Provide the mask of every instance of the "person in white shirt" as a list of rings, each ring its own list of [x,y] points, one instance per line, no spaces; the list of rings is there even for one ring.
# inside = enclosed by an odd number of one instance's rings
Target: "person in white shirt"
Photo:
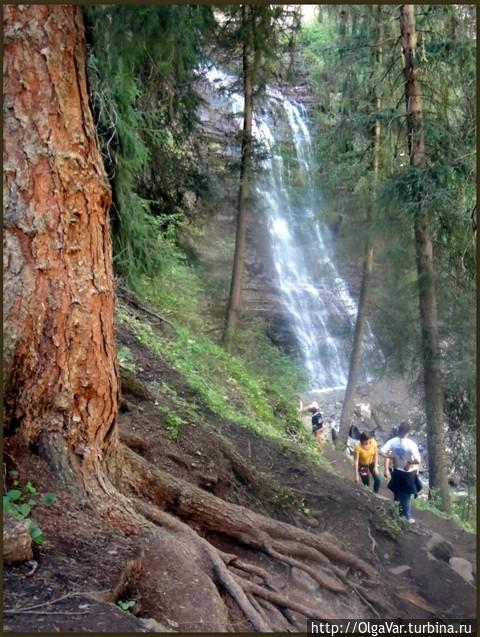
[[[405,518],[411,523],[415,521],[411,516],[411,499],[412,495],[416,496],[421,487],[418,477],[417,471],[421,460],[417,445],[409,439],[410,431],[410,425],[406,422],[402,422],[398,429],[398,435],[390,440],[381,448],[380,453],[384,458],[384,475],[388,478],[388,471],[389,463],[392,462],[393,466],[392,476],[388,487],[394,494],[394,500],[399,503],[400,511],[400,515]]]

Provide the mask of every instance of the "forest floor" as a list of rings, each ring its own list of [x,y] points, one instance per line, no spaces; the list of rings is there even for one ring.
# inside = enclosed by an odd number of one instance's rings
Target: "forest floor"
[[[376,591],[377,607],[363,596],[361,586],[357,595],[320,590],[317,582],[306,573],[288,564],[273,563],[269,556],[221,534],[191,526],[212,545],[269,571],[282,593],[291,599],[307,600],[312,608],[321,602],[334,609],[337,617],[466,618],[475,617],[475,536],[427,511],[414,511],[418,523],[404,527],[392,512],[390,493],[382,486],[382,499],[352,481],[352,466],[346,457],[326,444],[324,453],[331,469],[308,462],[297,447],[261,437],[251,430],[218,417],[204,406],[176,369],[140,343],[125,323],[118,327],[118,342],[133,352],[137,369],[135,377],[123,373],[123,402],[118,424],[121,441],[155,467],[186,481],[223,500],[315,533],[326,533],[334,545],[374,566],[379,575]],[[80,501],[59,487],[50,468],[40,456],[32,455],[15,461],[21,484],[32,480],[40,492],[56,492],[57,502],[51,507],[37,506],[34,515],[47,540],[35,549],[36,571],[32,574],[31,564],[4,567],[4,631],[9,632],[185,632],[252,631],[251,625],[225,590],[220,591],[227,610],[227,621],[220,620],[215,608],[210,608],[199,571],[189,556],[189,547],[180,543],[177,554],[150,543],[149,535],[126,535],[108,525],[86,500]],[[197,401],[199,418],[179,425],[167,419],[159,407],[176,407],[170,395],[145,395],[144,388],[161,379],[168,379],[168,384],[186,404]],[[448,562],[453,557],[470,562],[474,578],[467,582]],[[292,629],[306,630],[306,618],[294,613],[290,617]],[[135,602],[128,613],[119,608],[117,601]],[[356,573],[347,569],[346,577],[356,580]],[[278,627],[284,626],[279,612]],[[257,470],[250,475],[245,467]]]

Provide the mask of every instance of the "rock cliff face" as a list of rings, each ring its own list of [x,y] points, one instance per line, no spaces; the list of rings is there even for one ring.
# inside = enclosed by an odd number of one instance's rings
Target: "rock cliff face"
[[[212,84],[204,79],[200,79],[198,86],[204,101],[198,112],[202,130],[202,143],[199,149],[200,160],[210,179],[212,196],[197,202],[197,222],[185,231],[182,239],[189,252],[194,254],[200,267],[205,267],[212,282],[212,302],[218,305],[219,328],[224,315],[228,296],[235,237],[235,225],[238,190],[240,129],[238,120],[228,110],[225,98],[220,90],[212,96]],[[292,354],[297,354],[297,340],[290,324],[290,317],[281,295],[272,254],[270,234],[267,225],[267,212],[253,194],[247,234],[247,250],[242,294],[245,319],[262,318],[267,321],[269,335],[273,342]],[[301,80],[296,84],[280,84],[273,86],[283,94],[303,103],[308,112],[313,111],[312,97],[305,82]]]
[[[235,228],[239,167],[239,131],[238,124],[226,108],[226,103],[220,91],[217,97],[212,100],[212,85],[204,80],[199,80],[199,91],[205,100],[198,112],[201,123],[201,143],[198,148],[200,161],[210,180],[211,195],[197,201],[195,222],[184,229],[180,241],[204,273],[211,286],[211,302],[214,316],[218,319],[218,331],[222,326],[228,298],[235,239]],[[265,218],[253,203],[247,233],[247,251],[242,294],[245,320],[261,317],[270,320],[272,339],[290,350],[294,345],[293,335],[289,336],[284,326],[288,325],[287,314],[275,284],[276,275],[271,255],[268,231]]]

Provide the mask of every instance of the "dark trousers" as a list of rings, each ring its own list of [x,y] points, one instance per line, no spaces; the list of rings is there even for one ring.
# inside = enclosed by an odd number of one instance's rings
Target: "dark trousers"
[[[399,503],[400,512],[400,516],[405,518],[408,520],[411,516],[411,501],[412,493],[396,492],[394,495],[394,500]]]
[[[392,475],[388,488],[394,493],[394,500],[399,503],[400,511],[400,515],[409,520],[411,516],[411,499],[412,495],[416,496],[422,487],[421,483],[418,477],[418,472],[416,471],[405,472],[398,469],[394,469]]]
[[[374,493],[378,493],[380,489],[381,485],[381,480],[380,475],[374,476],[374,463],[373,463],[368,466],[368,472],[366,472],[364,476],[360,471],[360,465],[359,467],[360,477],[362,482],[365,486],[369,487],[370,483],[370,473],[373,478],[373,485]]]

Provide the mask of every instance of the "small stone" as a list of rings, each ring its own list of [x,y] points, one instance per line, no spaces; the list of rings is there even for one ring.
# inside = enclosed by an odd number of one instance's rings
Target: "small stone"
[[[454,554],[454,548],[451,543],[446,541],[442,541],[437,544],[435,544],[430,548],[430,552],[438,559],[444,561],[448,563],[450,559]]]
[[[400,575],[407,571],[411,570],[411,567],[407,565],[402,565],[389,569],[390,572],[395,575]]]
[[[163,633],[164,632],[174,632],[168,628],[164,625],[152,618],[143,618],[139,620],[147,630],[149,632]]]
[[[38,569],[38,562],[35,560],[31,560],[26,563],[26,565],[31,569],[26,573],[26,577],[30,577],[33,576]]]
[[[9,563],[19,563],[31,560],[33,556],[32,545],[32,541],[27,526],[25,522],[17,519],[7,513],[4,518],[3,539],[3,554],[4,562]]]
[[[450,567],[461,576],[464,580],[468,582],[472,582],[473,578],[473,573],[472,564],[467,560],[463,558],[457,557],[451,557],[449,561]]]
[[[444,537],[437,533],[438,532],[433,532],[427,544],[427,551],[437,559],[442,560],[448,563],[450,559],[454,553],[454,549],[451,543],[447,542]]]
[[[179,626],[179,625],[176,621],[168,619],[166,619],[167,623],[172,627],[174,628],[178,628]]]
[[[384,559],[388,560],[390,556],[389,555],[388,553],[384,553]]]

